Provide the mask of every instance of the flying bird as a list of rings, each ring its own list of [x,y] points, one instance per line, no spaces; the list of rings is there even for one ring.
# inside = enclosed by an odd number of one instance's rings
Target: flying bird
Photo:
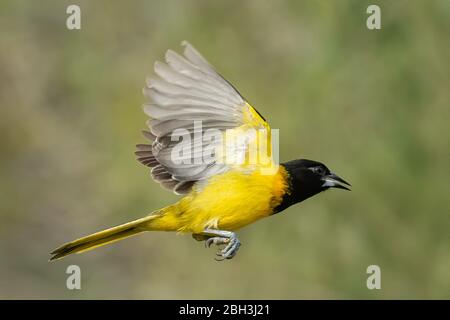
[[[217,260],[233,259],[241,245],[235,231],[260,219],[271,216],[330,188],[349,189],[350,184],[332,172],[322,163],[313,160],[299,159],[278,164],[272,148],[272,136],[270,126],[263,116],[243,97],[231,83],[221,76],[209,62],[190,44],[185,41],[181,44],[184,48],[183,56],[171,50],[166,51],[165,63],[156,62],[154,66],[155,75],[147,80],[144,95],[150,99],[144,106],[144,111],[150,118],[147,123],[149,130],[142,133],[151,143],[137,145],[137,160],[151,169],[151,177],[163,187],[183,196],[178,202],[153,212],[145,217],[66,243],[53,251],[50,260],[58,259],[73,253],[80,253],[148,231],[169,231],[192,234],[195,240],[204,241],[206,246],[218,245]],[[258,153],[263,149],[268,152]]]

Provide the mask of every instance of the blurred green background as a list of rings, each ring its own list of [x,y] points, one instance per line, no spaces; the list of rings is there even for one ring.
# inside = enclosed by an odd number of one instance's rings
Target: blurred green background
[[[450,298],[449,185],[449,92],[450,0],[423,1],[126,1],[18,1],[0,1],[0,149],[0,298],[77,298],[210,299],[397,298]],[[280,132],[281,161],[302,157],[322,161],[353,184],[353,192],[330,191],[238,232],[243,245],[236,259],[221,264],[213,260],[214,249],[205,249],[189,236],[161,233],[146,234],[91,252],[48,264],[49,251],[63,242],[134,219],[178,200],[151,180],[148,170],[134,159],[134,144],[145,141],[140,133],[147,119],[140,107],[144,100],[141,90],[155,60],[161,60],[167,48],[179,50],[181,40],[189,40]],[[75,3],[82,7],[82,30],[70,31],[66,28],[66,6]],[[82,269],[82,290],[67,291],[65,268],[74,263]],[[366,28],[367,5],[378,4],[382,12],[382,30],[372,32]],[[373,264],[381,266],[382,290],[366,289],[366,268]]]

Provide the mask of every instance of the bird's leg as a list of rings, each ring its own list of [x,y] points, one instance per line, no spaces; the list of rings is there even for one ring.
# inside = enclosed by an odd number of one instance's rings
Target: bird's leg
[[[205,243],[205,246],[209,247],[213,244],[218,245],[227,244],[226,247],[218,251],[217,254],[219,258],[216,258],[216,260],[232,259],[236,254],[241,244],[234,232],[222,230],[210,229],[206,229],[200,234],[205,237],[208,238]]]
[[[210,238],[210,236],[205,235],[198,233],[193,233],[192,236],[195,240],[200,241],[204,241]]]

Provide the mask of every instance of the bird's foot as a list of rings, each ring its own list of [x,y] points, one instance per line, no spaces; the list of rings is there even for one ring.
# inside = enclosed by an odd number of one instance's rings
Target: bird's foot
[[[230,240],[229,238],[221,237],[211,237],[205,241],[205,247],[209,248],[212,244],[219,246],[225,244],[227,244]]]
[[[230,238],[226,240],[228,240],[228,244],[227,245],[224,249],[220,250],[215,254],[219,257],[214,258],[219,261],[226,259],[231,259],[235,256],[241,245],[241,244],[236,235],[233,232],[233,236]]]
[[[217,251],[215,260],[220,261],[227,259],[231,259],[235,256],[241,245],[239,240],[234,232],[219,230],[209,229],[205,229],[204,235],[210,236],[205,242],[205,247],[210,247],[212,244],[220,246],[221,245],[226,244],[225,248],[221,249]]]

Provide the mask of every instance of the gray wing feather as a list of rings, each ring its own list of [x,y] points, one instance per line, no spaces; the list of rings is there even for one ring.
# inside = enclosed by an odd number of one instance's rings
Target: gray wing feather
[[[228,170],[227,166],[217,162],[214,158],[207,160],[203,158],[202,149],[219,142],[203,141],[202,137],[205,130],[210,129],[224,130],[242,125],[243,106],[245,102],[241,95],[221,76],[214,69],[199,52],[188,43],[183,41],[184,51],[184,56],[170,50],[166,51],[165,59],[166,63],[156,62],[154,68],[156,76],[147,79],[143,93],[150,101],[144,105],[144,111],[150,118],[147,124],[151,131],[144,131],[144,136],[150,140],[153,144],[139,144],[135,153],[141,163],[151,168],[151,177],[163,186],[178,194],[188,193],[196,182]],[[194,148],[193,152],[178,157],[176,162],[173,158],[174,146],[188,138]],[[199,139],[195,134],[196,127],[194,122],[201,120],[202,131]],[[184,129],[184,133],[173,139],[172,134],[177,129]],[[202,147],[198,152],[196,146]]]

